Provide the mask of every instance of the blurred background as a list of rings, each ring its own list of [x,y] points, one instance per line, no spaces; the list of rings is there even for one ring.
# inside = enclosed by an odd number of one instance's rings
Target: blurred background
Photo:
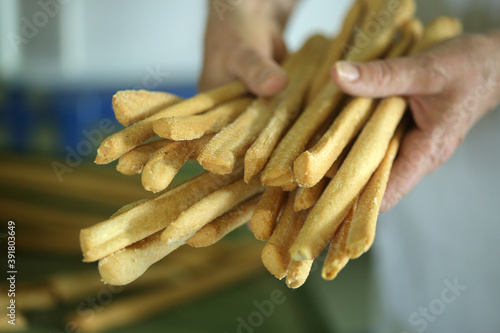
[[[110,100],[117,90],[140,89],[167,91],[185,97],[194,95],[201,67],[203,34],[208,1],[58,0],[1,0],[0,5],[0,214],[3,228],[0,232],[2,253],[6,251],[6,224],[9,219],[16,221],[18,281],[18,328],[33,332],[75,332],[97,330],[120,332],[136,332],[142,329],[148,332],[335,332],[367,332],[367,296],[372,287],[369,255],[350,263],[334,282],[322,281],[317,268],[304,287],[297,291],[288,290],[283,282],[277,281],[261,268],[244,277],[230,279],[222,286],[214,285],[201,291],[191,288],[212,274],[225,254],[237,251],[249,253],[259,262],[259,251],[251,241],[251,235],[244,227],[200,263],[183,264],[202,252],[188,249],[164,264],[165,275],[116,291],[100,283],[95,264],[82,264],[77,235],[81,228],[106,219],[122,205],[150,195],[140,186],[140,178],[120,175],[114,169],[116,165],[97,166],[93,164],[99,142],[106,136],[123,128],[114,119]],[[289,23],[285,37],[290,50],[296,50],[308,35],[318,32],[333,36],[352,1],[344,0],[333,1],[305,0],[300,2]],[[272,316],[264,318],[259,325],[245,328],[241,321],[247,322],[258,309],[256,304],[268,299],[277,289],[287,301],[274,307]],[[136,316],[149,294],[178,292],[178,295]],[[177,183],[199,172],[197,165],[190,164],[175,178]],[[454,9],[426,0],[422,6],[431,6],[440,14],[455,15]],[[487,10],[470,14],[467,30],[475,30],[475,16],[488,21]],[[108,324],[91,326],[109,314],[127,308]],[[183,268],[171,272],[166,268],[175,262]],[[321,295],[326,287],[331,291],[332,298]],[[2,288],[2,303],[6,294]],[[0,326],[2,331],[12,327]]]

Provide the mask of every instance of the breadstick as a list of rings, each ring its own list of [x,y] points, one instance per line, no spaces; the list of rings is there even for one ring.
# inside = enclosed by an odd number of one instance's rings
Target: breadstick
[[[359,132],[371,114],[375,103],[374,99],[358,97],[353,99],[342,111],[330,127],[319,141],[313,148],[302,153],[294,162],[294,169],[295,179],[301,187],[312,187],[320,181],[347,145]]]
[[[328,183],[329,179],[325,177],[312,187],[308,188],[299,187],[297,191],[294,204],[294,209],[296,212],[307,209],[313,206],[317,201]]]
[[[405,99],[398,97],[385,98],[380,103],[370,119],[365,126],[338,172],[332,180],[309,215],[304,227],[294,243],[291,250],[293,259],[299,260],[316,258],[328,241],[327,236],[331,236],[341,223],[353,201],[359,194],[385,155],[387,148],[396,128],[402,117],[407,105]],[[426,29],[422,38],[417,44],[422,44],[429,40],[436,42],[449,38],[460,32],[460,24],[451,19],[442,18],[432,22]],[[440,25],[451,27],[447,33],[440,34]]]
[[[330,127],[319,141],[313,148],[306,151],[299,156],[294,163],[294,170],[295,178],[301,187],[311,187],[322,179],[347,145],[359,132],[371,114],[375,105],[375,101],[370,98],[358,97],[353,99],[342,111]],[[415,44],[422,34],[422,26],[420,21],[416,20],[411,20],[405,27],[404,33],[400,42],[394,45],[389,52],[388,58],[392,58],[401,56],[405,54],[411,46]]]
[[[351,150],[353,143],[352,141],[350,144],[345,147],[341,154],[336,160],[327,172],[325,176],[331,179],[332,178],[334,177],[340,168],[350,150]]]
[[[190,98],[182,101],[158,112],[149,117],[138,122],[112,135],[104,140],[99,147],[97,152],[98,154],[94,163],[101,164],[106,164],[117,159],[125,153],[136,147],[145,141],[150,139],[155,136],[153,128],[153,124],[155,120],[166,117],[193,115],[203,112],[220,104],[244,95],[247,91],[243,83],[236,81],[202,93]]]
[[[127,175],[131,175],[140,174],[146,164],[156,151],[164,147],[172,141],[168,140],[161,139],[163,140],[157,140],[144,144],[140,145],[121,156],[117,164],[116,170],[121,173]]]
[[[262,260],[264,265],[272,275],[273,274],[276,278],[281,279],[286,276],[287,270],[291,259],[289,251],[290,246],[301,229],[303,225],[306,215],[306,211],[294,212],[294,202],[295,192],[292,192],[288,197],[284,210],[278,221],[274,230],[271,236],[264,247],[262,254]]]
[[[269,161],[262,172],[261,176],[261,180],[264,185],[271,186],[280,186],[288,184],[294,180],[293,169],[293,162],[304,150],[307,144],[317,130],[325,121],[328,118],[342,98],[343,94],[337,86],[331,81],[319,92],[317,97],[309,104],[280,142],[272,154]]]
[[[296,189],[298,186],[297,182],[293,181],[289,183],[281,186],[282,190],[288,192],[290,192]]]
[[[107,283],[114,285],[124,285],[133,281],[143,274],[150,266],[181,246],[184,242],[169,243],[169,244],[161,242],[161,232],[158,232],[127,247],[109,255],[99,260],[98,268],[102,279]]]
[[[293,62],[286,68],[290,78],[290,82],[283,92],[276,97],[279,101],[269,122],[252,145],[247,151],[245,155],[245,174],[244,178],[247,182],[264,168],[277,144],[286,131],[290,126],[297,116],[303,103],[308,86],[313,76],[316,72],[316,68],[315,64],[319,62],[327,42],[325,38],[319,35],[315,35],[308,40],[302,48],[295,54],[291,56]]]
[[[206,112],[201,114],[179,117],[174,117],[162,118],[155,121],[153,125],[153,129],[158,136],[169,139],[178,141],[183,140],[191,140],[199,138],[204,135],[218,132],[234,120],[245,110],[252,100],[249,96],[233,100],[220,105]]]
[[[175,286],[165,284],[154,287],[137,295],[133,295],[114,300],[111,304],[107,305],[104,311],[95,313],[95,317],[90,321],[87,316],[76,314],[68,319],[84,332],[90,332],[105,331],[118,326],[128,325],[165,310],[190,301],[204,295],[226,288],[230,285],[254,277],[262,272],[262,265],[257,261],[259,248],[253,247],[244,251],[237,251],[235,256],[231,256],[228,262],[215,269],[192,275],[186,282]]]
[[[206,247],[214,244],[224,237],[226,235],[250,220],[254,210],[262,196],[257,196],[242,203],[206,225],[199,230],[190,238],[185,242],[194,247]]]
[[[80,243],[84,257],[84,261],[88,262],[97,260],[104,257],[165,228],[172,221],[176,219],[181,212],[207,195],[233,182],[241,177],[241,171],[225,176],[221,176],[205,173],[178,186],[123,213],[88,228],[80,230]]]
[[[230,210],[235,206],[262,191],[262,186],[258,180],[254,180],[247,184],[241,179],[208,195],[181,213],[178,218],[169,225],[163,232],[161,238],[162,242],[170,243],[183,242],[194,235],[198,230],[222,214]]]
[[[403,26],[401,33],[402,34],[400,39],[391,49],[388,53],[386,57],[388,59],[395,58],[404,55],[408,54],[411,48],[415,46],[422,37],[424,30],[423,24],[420,20],[416,19],[412,19]]]
[[[401,0],[397,1],[388,1],[376,2],[371,5],[373,9],[366,14],[361,25],[361,31],[356,34],[353,47],[348,50],[345,58],[349,61],[353,61],[362,62],[377,59],[386,53],[392,42],[395,33],[397,29],[409,21],[416,11],[416,5],[415,0]],[[376,33],[373,34],[374,26],[377,28]],[[387,21],[387,15],[389,15],[389,20]],[[382,24],[379,22],[385,22]]]
[[[172,142],[155,152],[144,167],[141,178],[142,184],[147,191],[158,192],[168,187],[175,176],[185,163],[202,148],[203,148],[212,137],[210,134],[201,138],[191,141],[176,141]]]
[[[267,187],[264,192],[256,208],[253,213],[250,226],[256,238],[260,240],[267,240],[271,235],[274,229],[278,215],[287,195],[280,187]]]
[[[261,131],[266,125],[272,114],[272,112],[276,106],[276,99],[271,99],[259,98],[252,103],[235,121],[217,133],[211,141],[204,148],[198,158],[198,162],[207,170],[217,174],[226,174],[231,172],[235,163],[238,158],[242,157]]]
[[[286,276],[286,282],[288,287],[294,289],[298,288],[304,284],[306,280],[309,275],[314,260],[309,260],[297,261],[292,259],[289,265]]]
[[[261,176],[261,180],[264,185],[271,186],[281,186],[290,182],[294,179],[293,168],[293,164],[295,160],[304,150],[307,144],[316,131],[335,110],[343,94],[333,82],[329,81],[320,91],[310,104],[306,108],[281,141],[273,153]],[[392,37],[396,28],[399,16],[406,16],[410,12],[398,11],[398,14],[393,17],[390,22],[383,26],[376,38],[370,39],[370,43],[362,48],[358,46],[349,50],[346,58],[351,61],[358,60],[370,60],[383,54],[391,43]]]
[[[339,35],[330,42],[325,58],[316,72],[316,76],[311,84],[308,94],[308,101],[312,101],[321,89],[328,81],[330,78],[330,69],[334,63],[342,58],[343,47],[349,43],[356,25],[361,17],[365,6],[363,0],[356,0],[345,18]]]
[[[350,258],[346,246],[347,239],[349,236],[352,225],[352,220],[356,210],[356,202],[336,232],[330,243],[329,249],[323,265],[322,274],[323,279],[328,280],[334,279],[337,275],[346,265]]]
[[[292,257],[296,260],[314,259],[326,245],[344,219],[355,200],[385,155],[387,148],[396,128],[402,117],[407,105],[405,99],[400,97],[391,97],[383,100],[378,106],[370,119],[366,124],[338,172],[329,184],[309,214],[304,227],[295,241],[291,249]]]
[[[457,36],[461,34],[463,28],[460,20],[450,17],[442,16],[437,18],[436,18],[429,22],[425,29],[422,37],[419,41],[411,50],[408,54],[415,54],[423,51],[438,43],[443,41]]]
[[[122,90],[124,91],[119,91],[112,97],[112,104],[115,116],[118,122],[124,126],[128,126],[138,121],[142,120],[167,107],[173,104],[180,102],[182,98],[172,94],[165,92],[141,90]]]
[[[353,259],[357,258],[368,250],[372,246],[375,236],[376,224],[382,199],[384,195],[387,183],[394,159],[398,151],[400,143],[402,139],[408,118],[404,118],[398,127],[389,145],[389,147],[384,158],[375,172],[371,177],[368,183],[361,193],[357,205],[352,221],[348,237],[346,243],[346,253]]]

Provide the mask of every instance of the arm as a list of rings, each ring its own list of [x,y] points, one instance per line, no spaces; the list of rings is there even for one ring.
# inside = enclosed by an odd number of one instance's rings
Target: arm
[[[407,133],[393,167],[381,209],[385,211],[392,207],[418,183],[423,176],[435,170],[451,156],[474,124],[483,116],[500,103],[500,90],[498,86],[500,79],[500,31],[495,31],[480,35],[468,35],[444,43],[414,56],[390,60],[381,60],[363,64],[337,63],[332,70],[333,79],[345,92],[355,95],[378,97],[397,95],[407,95],[415,126]]]
[[[287,84],[287,76],[278,64],[286,55],[286,48],[282,38],[282,33],[288,18],[295,5],[296,0],[279,0],[225,1],[211,0],[209,4],[209,10],[205,35],[203,69],[200,81],[200,90],[209,89],[235,79],[240,79],[246,83],[252,92],[262,96],[268,96],[273,95],[282,90]]]

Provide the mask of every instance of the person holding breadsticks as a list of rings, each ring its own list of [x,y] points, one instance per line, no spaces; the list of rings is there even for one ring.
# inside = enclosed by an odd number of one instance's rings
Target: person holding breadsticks
[[[500,328],[500,287],[496,286],[500,278],[499,254],[500,216],[499,198],[500,178],[497,171],[500,160],[500,113],[496,109],[500,103],[500,3],[493,1],[422,0],[418,2],[418,17],[425,21],[438,15],[452,15],[463,19],[466,34],[411,56],[361,63],[338,61],[331,67],[331,79],[348,95],[380,98],[399,95],[407,97],[413,121],[403,141],[391,173],[381,210],[389,212],[381,217],[374,249],[375,295],[371,303],[373,332],[498,332]],[[204,64],[199,88],[205,90],[239,78],[257,96],[272,96],[283,90],[289,82],[286,73],[279,64],[287,55],[283,34],[286,24],[295,7],[306,6],[294,0],[240,1],[222,19],[216,6],[210,5],[206,27]]]

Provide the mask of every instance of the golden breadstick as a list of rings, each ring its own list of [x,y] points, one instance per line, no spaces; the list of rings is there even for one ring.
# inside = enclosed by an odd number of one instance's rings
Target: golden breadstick
[[[322,274],[323,279],[328,280],[334,279],[337,275],[346,265],[350,258],[346,248],[347,239],[352,227],[352,220],[356,210],[356,203],[350,210],[349,213],[339,227],[331,241],[328,252],[323,265]]]
[[[261,131],[266,125],[272,114],[272,112],[276,106],[276,99],[271,99],[259,98],[252,103],[235,121],[217,133],[211,141],[204,148],[198,158],[198,162],[207,170],[217,174],[226,174],[231,172],[237,159],[242,157]]]
[[[347,145],[359,132],[371,114],[375,103],[374,99],[359,97],[351,100],[334,121],[328,130],[314,147],[306,151],[299,156],[294,163],[294,168],[295,178],[301,187],[311,187],[322,179]],[[411,20],[405,27],[404,33],[400,42],[394,45],[389,52],[388,58],[398,57],[405,54],[411,46],[415,44],[422,34],[422,26],[419,20]]]
[[[305,210],[313,206],[317,201],[328,183],[329,178],[325,177],[312,187],[308,188],[299,187],[297,191],[294,204],[294,209],[297,213],[297,211]]]
[[[235,160],[244,155],[249,146],[253,144],[262,131],[278,140],[283,130],[272,124],[286,128],[293,119],[300,106],[309,78],[313,71],[310,64],[322,54],[321,50],[325,43],[325,38],[321,36],[313,36],[302,49],[288,58],[282,67],[290,74],[291,82],[283,92],[270,99],[260,98],[252,103],[236,120],[216,135],[199,156],[198,160],[203,167],[212,172],[220,174],[228,173],[232,168]],[[246,182],[262,168],[275,144],[271,142],[272,138],[260,136],[257,144],[250,149],[249,155],[245,157]],[[266,147],[262,153],[262,140],[265,140]],[[274,122],[266,127],[272,117]],[[276,109],[278,114],[272,114]]]
[[[218,132],[234,120],[245,110],[252,100],[249,96],[233,100],[220,105],[206,112],[201,114],[179,117],[174,117],[162,118],[155,121],[153,127],[156,134],[161,137],[177,141],[184,140],[191,140],[199,138],[204,135]]]
[[[141,178],[142,184],[147,191],[158,192],[168,187],[172,180],[188,159],[197,154],[207,143],[212,137],[210,134],[201,138],[191,141],[176,141],[172,142],[155,152],[144,167]]]
[[[264,192],[256,208],[253,213],[250,226],[256,238],[260,240],[266,240],[272,235],[277,218],[287,194],[280,187],[267,187]]]
[[[150,139],[155,136],[153,128],[153,122],[158,119],[167,117],[193,115],[203,112],[220,104],[244,95],[247,91],[243,83],[236,81],[205,92],[204,92],[166,108],[145,119],[138,122],[112,135],[104,140],[99,147],[97,152],[98,154],[94,163],[101,164],[106,164],[117,159],[125,153],[136,147],[145,141]]]
[[[369,117],[373,110],[374,102],[373,98],[365,98],[359,97],[353,99],[342,111],[330,127],[319,141],[313,148],[302,153],[294,162],[294,169],[295,179],[301,187],[312,187],[322,179],[343,150],[348,144],[359,132]]]
[[[128,126],[138,121],[142,120],[167,107],[173,104],[180,102],[182,98],[178,96],[165,92],[141,90],[122,90],[124,91],[119,91],[112,97],[112,104],[115,116],[118,122],[124,126]]]
[[[295,260],[311,259],[316,257],[328,242],[327,236],[332,236],[348,212],[348,208],[359,194],[385,155],[387,148],[396,128],[402,117],[407,106],[406,99],[399,97],[384,98],[380,103],[370,119],[365,126],[341,167],[311,211],[303,228],[293,245],[291,250],[292,256]],[[432,40],[436,43],[445,39],[452,37],[460,32],[460,24],[451,19],[442,18],[432,22],[426,29],[422,38],[417,44],[427,44],[426,40]],[[440,33],[441,25],[445,26],[446,33]]]
[[[135,207],[140,205],[140,204],[144,203],[150,199],[146,198],[145,199],[141,199],[130,203],[123,206],[110,216],[110,218],[112,218],[126,212]]]
[[[281,186],[282,190],[288,192],[290,192],[296,189],[298,186],[297,182],[293,181],[292,182]]]
[[[168,140],[161,139],[163,140],[156,140],[139,146],[133,149],[121,156],[117,164],[116,169],[121,173],[127,175],[131,175],[140,174],[142,170],[146,164],[156,151],[164,147],[172,141]]]
[[[158,232],[127,247],[109,255],[99,260],[98,268],[102,279],[107,283],[114,285],[124,285],[133,281],[143,274],[150,266],[181,246],[184,242],[170,243],[169,244],[161,242],[161,232]]]
[[[235,206],[260,192],[263,188],[258,180],[251,181],[247,184],[241,179],[206,196],[180,214],[178,218],[169,225],[163,232],[161,238],[162,242],[170,243],[183,242],[194,235],[198,230],[222,214],[230,210]]]
[[[326,39],[319,35],[315,35],[308,40],[302,48],[295,54],[291,56],[290,65],[286,68],[289,75],[290,81],[286,88],[276,97],[279,101],[270,120],[252,145],[245,154],[245,180],[247,182],[264,168],[280,139],[295,119],[303,103],[309,83],[316,71],[316,67],[314,64],[318,63],[323,54],[323,50],[326,46]]]
[[[382,101],[378,106],[370,119],[366,124],[338,172],[329,184],[309,214],[306,223],[294,243],[291,250],[292,256],[295,260],[314,259],[326,245],[344,219],[355,200],[385,155],[389,143],[403,115],[407,105],[405,99],[400,97],[391,97]]]
[[[336,160],[327,172],[325,176],[331,179],[332,178],[334,177],[340,168],[350,150],[351,150],[353,143],[353,142],[351,143],[345,147],[341,154]]]
[[[286,276],[289,264],[291,259],[289,251],[290,246],[301,229],[303,225],[307,212],[303,211],[299,212],[294,212],[294,202],[295,192],[292,192],[288,197],[284,210],[278,221],[274,230],[271,236],[264,247],[262,253],[262,260],[264,265],[272,275],[273,274],[276,278],[281,279]]]
[[[402,139],[408,118],[404,118],[398,127],[389,145],[386,155],[362,192],[358,200],[356,209],[352,221],[346,244],[346,250],[351,259],[357,258],[368,250],[372,245],[375,237],[376,225],[381,202],[384,195],[394,159],[398,151],[400,143]]]
[[[105,310],[101,312],[96,312],[91,321],[87,316],[76,314],[68,319],[84,332],[106,331],[113,328],[130,324],[142,320],[147,317],[185,303],[204,295],[227,288],[229,285],[249,279],[262,273],[262,265],[257,261],[260,248],[254,247],[244,251],[235,251],[235,255],[229,254],[229,260],[216,269],[194,272],[182,280],[186,283],[179,283],[173,286],[167,283],[144,291],[138,294],[118,299],[107,305]]]
[[[309,260],[297,261],[292,259],[289,265],[286,276],[286,282],[288,287],[294,289],[298,288],[304,284],[309,274],[314,261],[315,260]]]
[[[408,54],[409,50],[417,44],[422,37],[424,31],[424,27],[421,21],[414,18],[406,23],[402,28],[400,40],[392,46],[386,57],[388,59],[395,58],[404,55]]]
[[[168,283],[175,274],[184,273],[194,268],[203,268],[203,266],[209,265],[222,254],[231,250],[223,247],[214,247],[206,249],[202,252],[193,252],[194,248],[186,247],[174,252],[181,244],[170,245],[161,242],[161,232],[158,232],[126,248],[116,252],[100,260],[98,266],[102,279],[106,282],[117,285],[123,285],[135,281],[129,288],[132,287],[141,287],[153,283],[164,282]],[[171,256],[168,263],[164,262],[163,265],[156,265],[153,269],[149,269],[150,266],[159,261],[167,255]],[[148,274],[141,275],[148,269]],[[139,276],[143,276],[140,280],[136,280]],[[77,296],[70,293],[70,296]],[[70,286],[65,286],[66,290]],[[238,245],[240,249],[243,246]]]
[[[392,42],[394,35],[398,28],[402,26],[412,18],[416,10],[416,5],[415,0],[400,0],[398,1],[375,1],[372,5],[368,4],[372,9],[365,15],[361,26],[361,30],[356,35],[353,43],[353,47],[347,50],[346,60],[360,62],[373,60],[378,58],[386,53]],[[373,30],[377,31],[374,34]]]
[[[445,40],[455,37],[461,34],[463,28],[460,20],[451,17],[441,16],[429,22],[425,29],[422,37],[419,41],[411,50],[408,54],[415,54],[425,50],[434,45]]]
[[[293,168],[293,164],[296,158],[303,152],[305,147],[316,131],[335,110],[343,94],[333,82],[329,81],[318,93],[290,129],[274,151],[268,163],[262,173],[261,180],[264,185],[271,186],[281,186],[290,182],[294,179]],[[380,29],[380,33],[374,38],[364,47],[360,47],[359,43],[348,51],[346,58],[351,61],[360,60],[370,60],[383,54],[391,44],[393,34],[396,28],[399,17],[405,16],[409,15],[410,11],[398,11],[396,15],[392,16],[390,21]]]
[[[214,244],[217,242],[229,233],[247,222],[251,219],[254,210],[262,196],[257,196],[240,204],[221,216],[206,225],[199,230],[190,238],[185,242],[194,247],[206,247]]]
[[[365,5],[363,0],[357,0],[350,9],[345,18],[339,35],[330,42],[325,58],[316,72],[316,76],[311,84],[308,94],[308,101],[312,101],[321,89],[330,79],[330,69],[335,62],[341,59],[343,55],[342,53],[344,45],[348,44],[352,36],[356,26],[363,13]]]
[[[308,142],[314,135],[319,127],[323,124],[333,111],[342,98],[343,94],[336,85],[331,82],[324,87],[318,94],[318,95],[306,108],[280,142],[272,154],[269,161],[262,172],[261,176],[261,180],[264,185],[271,186],[282,186],[294,181],[293,168],[293,162],[304,150]]]
[[[181,212],[207,195],[233,182],[243,176],[241,171],[225,176],[220,176],[206,173],[184,183],[119,215],[80,231],[80,243],[84,257],[84,261],[88,262],[97,260],[106,256],[144,238],[164,228],[179,216]]]

